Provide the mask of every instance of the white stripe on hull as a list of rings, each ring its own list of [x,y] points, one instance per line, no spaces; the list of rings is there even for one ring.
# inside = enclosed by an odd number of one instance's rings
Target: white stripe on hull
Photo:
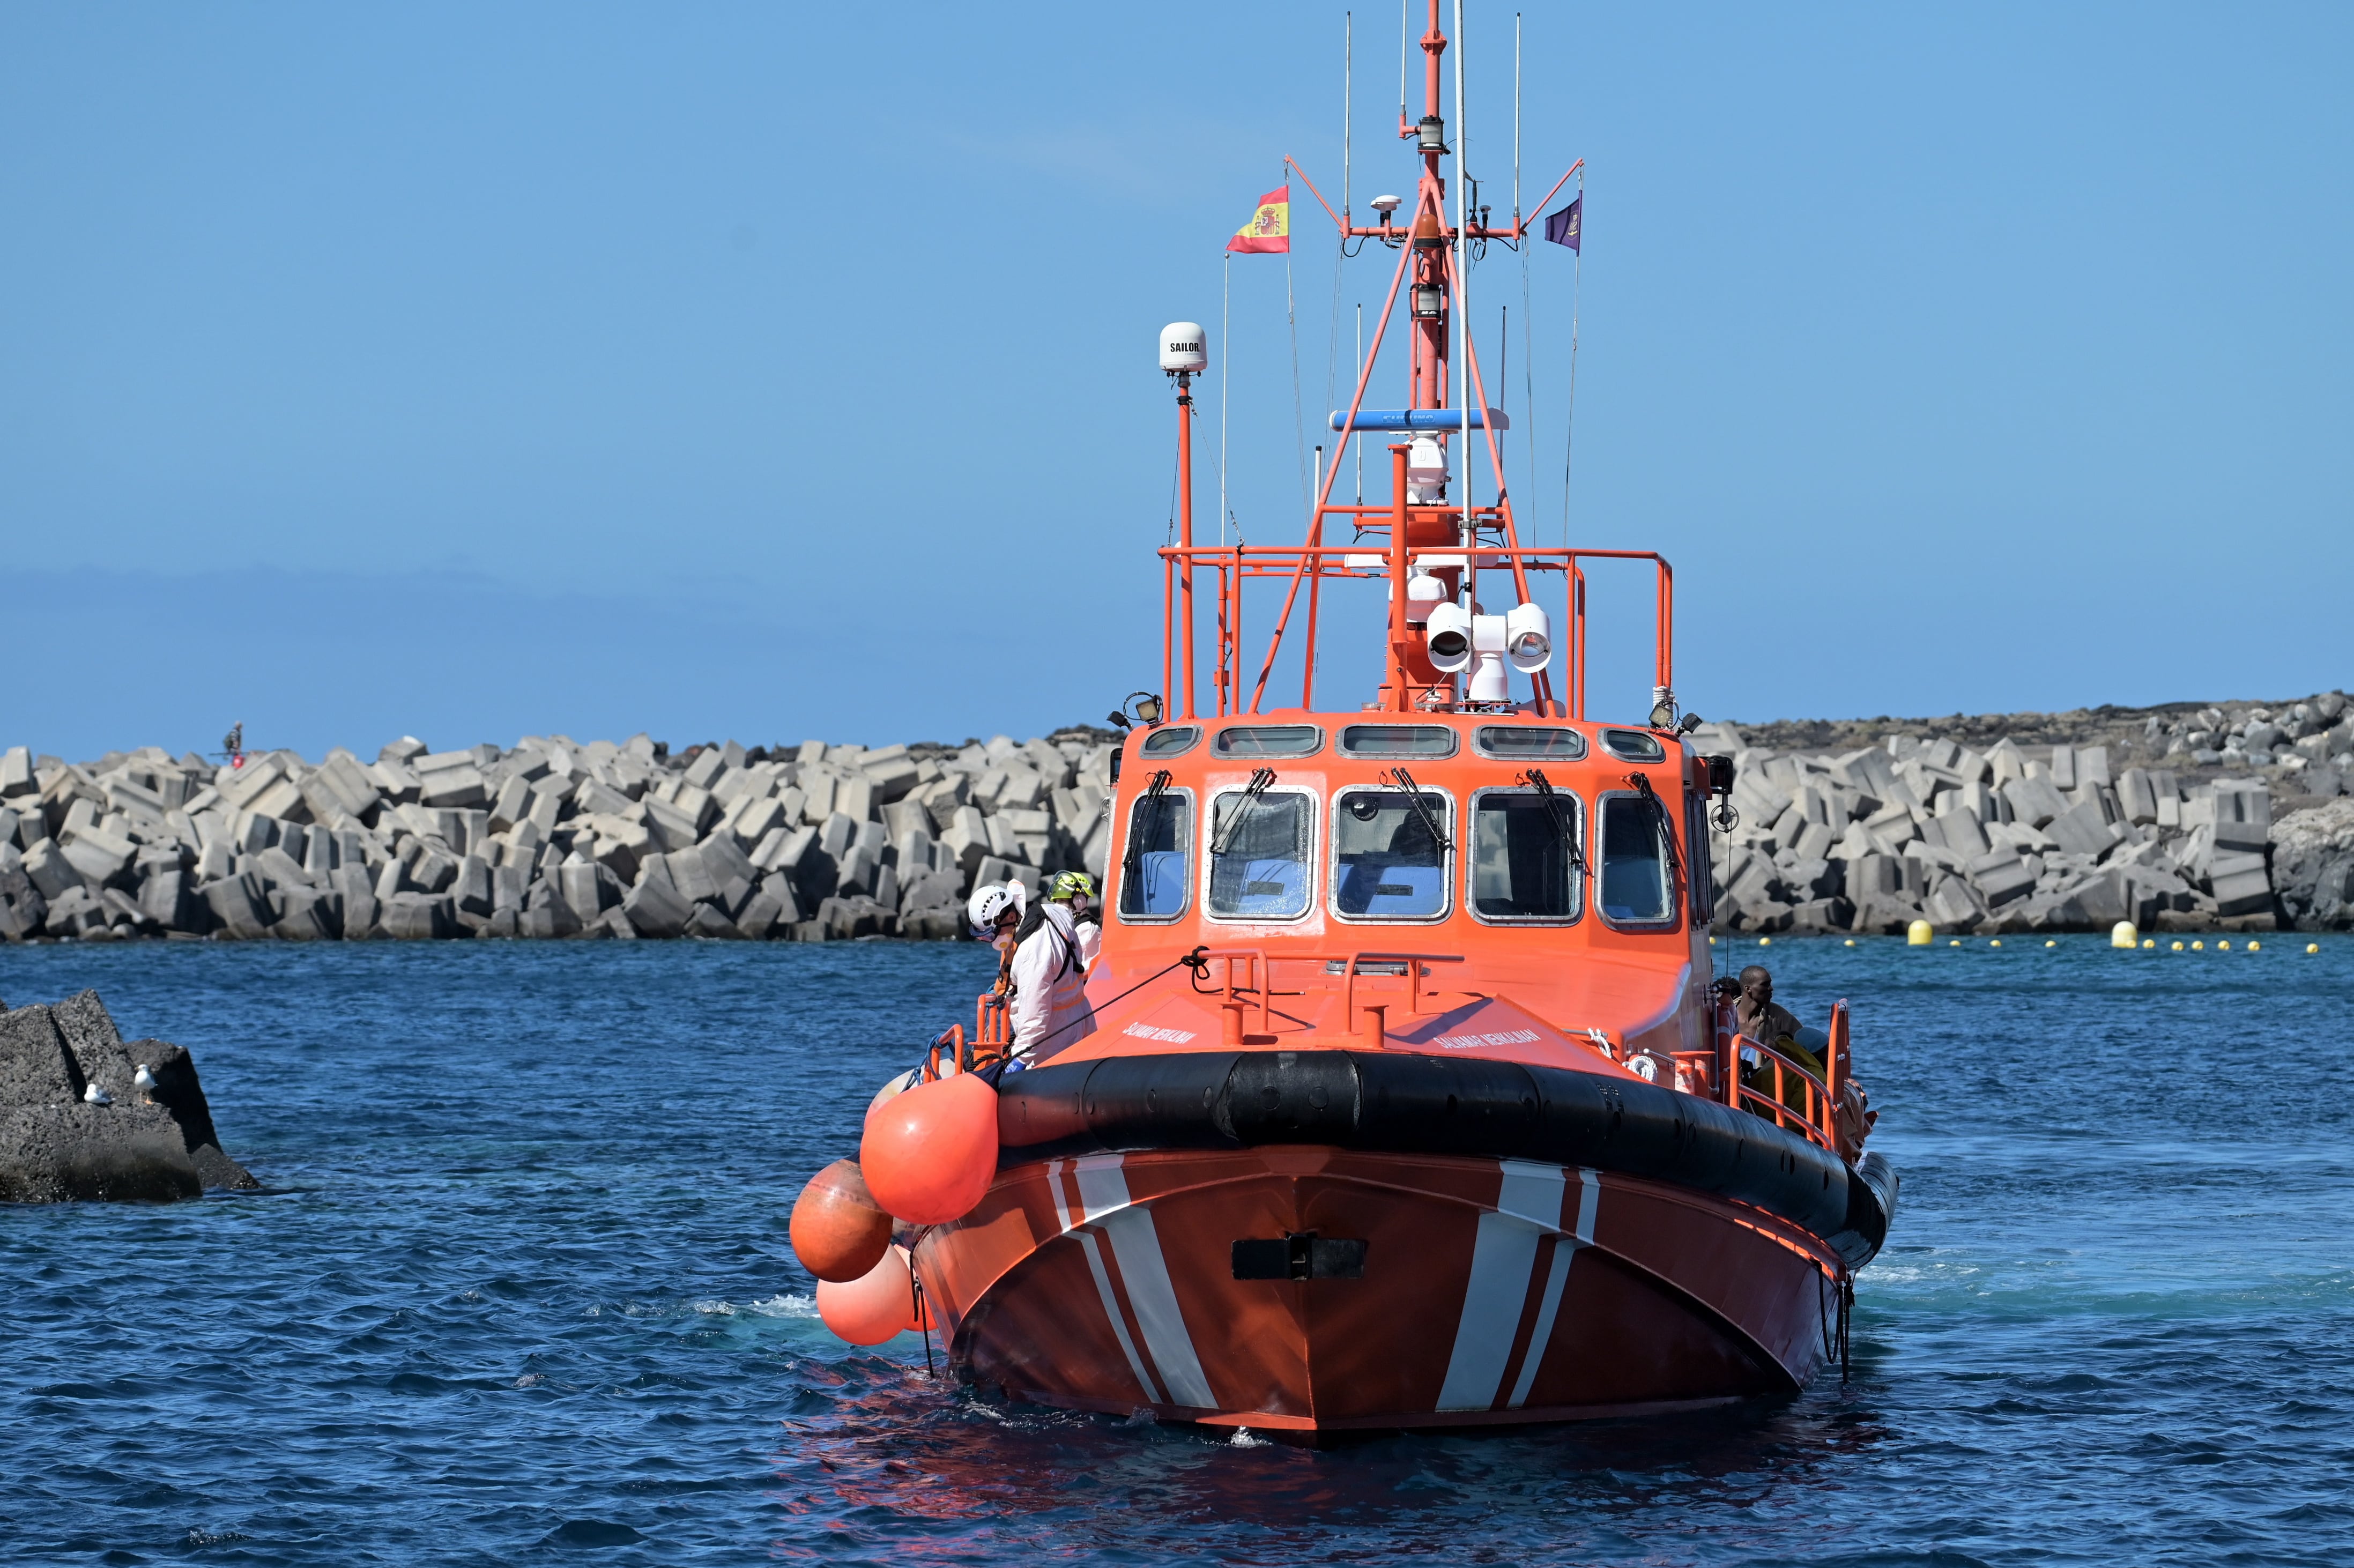
[[[1526,1297],[1540,1236],[1559,1227],[1564,1183],[1562,1168],[1510,1160],[1501,1161],[1502,1178],[1496,1210],[1479,1214],[1469,1279],[1446,1377],[1436,1406],[1439,1410],[1483,1410],[1493,1406]]]
[[[1446,1376],[1436,1407],[1438,1411],[1477,1411],[1493,1408],[1500,1393],[1519,1321],[1528,1301],[1540,1240],[1547,1233],[1559,1237],[1543,1285],[1533,1330],[1509,1399],[1509,1407],[1521,1407],[1529,1393],[1553,1328],[1575,1252],[1592,1242],[1599,1186],[1594,1172],[1581,1169],[1579,1208],[1573,1234],[1564,1234],[1564,1168],[1505,1159],[1496,1209],[1479,1214],[1469,1278]]]
[[[1577,1250],[1591,1244],[1598,1204],[1598,1180],[1593,1170],[1579,1170],[1581,1187],[1575,1233],[1557,1238],[1532,1336],[1507,1405],[1511,1409],[1524,1406],[1552,1336],[1571,1263]]]
[[[1092,1276],[1109,1324],[1147,1403],[1159,1404],[1164,1401],[1140,1359],[1119,1307],[1095,1234],[1080,1229],[1076,1237]],[[1046,1174],[1046,1183],[1063,1234],[1069,1234],[1080,1221],[1065,1206],[1062,1181],[1063,1160],[1050,1161]]]
[[[1119,1308],[1095,1234],[1083,1230],[1076,1235],[1097,1286],[1104,1310],[1129,1366],[1148,1403],[1158,1404],[1165,1402],[1142,1362]]]
[[[1543,1363],[1575,1255],[1593,1242],[1600,1196],[1596,1172],[1580,1169],[1575,1221],[1564,1214],[1569,1171],[1563,1167],[1504,1159],[1495,1209],[1479,1213],[1464,1302],[1436,1411],[1478,1411],[1524,1406]],[[1061,1229],[1079,1244],[1110,1327],[1146,1402],[1210,1410],[1217,1407],[1178,1300],[1152,1215],[1129,1193],[1122,1155],[1109,1154],[1049,1161],[1046,1182]],[[1531,1336],[1507,1394],[1504,1383],[1517,1330],[1533,1286],[1539,1290]],[[1557,1239],[1543,1280],[1534,1277],[1541,1240],[1549,1234]],[[1121,1277],[1114,1283],[1097,1238],[1108,1241]],[[1063,1176],[1068,1168],[1079,1202],[1066,1205]],[[1140,1347],[1127,1322],[1131,1311],[1144,1343]]]
[[[1133,1203],[1125,1179],[1121,1155],[1086,1156],[1072,1163],[1081,1205],[1076,1214],[1063,1208],[1058,1160],[1049,1168],[1049,1184],[1066,1233],[1076,1229],[1107,1314],[1138,1381],[1150,1402],[1214,1409],[1215,1404],[1179,1305],[1150,1212]],[[1097,1231],[1109,1241],[1149,1357],[1169,1390],[1164,1399],[1139,1357],[1096,1240]]]

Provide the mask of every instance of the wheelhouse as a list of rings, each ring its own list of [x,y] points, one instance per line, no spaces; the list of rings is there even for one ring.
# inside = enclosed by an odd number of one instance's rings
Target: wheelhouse
[[[1288,714],[1136,730],[1127,741],[1125,809],[1116,822],[1106,898],[1114,922],[1192,940],[1229,940],[1238,926],[1269,936],[1322,934],[1328,927],[1524,927],[1558,938],[1590,927],[1602,938],[1638,938],[1684,951],[1706,897],[1706,764],[1675,734],[1562,722],[1505,722],[1479,714],[1363,722],[1329,715]]]

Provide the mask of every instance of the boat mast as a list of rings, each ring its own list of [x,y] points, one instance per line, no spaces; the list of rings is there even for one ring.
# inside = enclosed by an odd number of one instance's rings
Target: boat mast
[[[1412,208],[1398,228],[1392,211],[1405,203],[1377,197],[1378,225],[1357,225],[1346,210],[1334,212],[1302,169],[1301,179],[1335,224],[1341,240],[1374,239],[1401,250],[1371,344],[1362,351],[1350,408],[1332,416],[1333,428],[1352,441],[1367,428],[1394,432],[1390,505],[1334,504],[1331,491],[1341,468],[1337,461],[1322,470],[1306,544],[1286,572],[1232,566],[1236,577],[1287,575],[1290,580],[1252,692],[1235,694],[1238,710],[1258,711],[1302,588],[1313,577],[1360,574],[1329,558],[1347,549],[1324,544],[1326,518],[1337,514],[1361,532],[1388,529],[1384,564],[1391,604],[1386,665],[1378,706],[1406,713],[1455,683],[1431,667],[1423,638],[1407,635],[1405,602],[1413,548],[1461,551],[1453,564],[1444,553],[1428,563],[1451,600],[1469,610],[1479,530],[1496,527],[1517,604],[1531,604],[1530,562],[1520,540],[1497,435],[1467,311],[1468,246],[1491,238],[1525,246],[1529,217],[1517,207],[1509,227],[1495,228],[1471,201],[1458,125],[1458,212],[1450,223],[1440,161],[1449,151],[1443,114],[1444,57],[1451,40],[1442,25],[1441,0],[1427,0],[1427,25],[1423,36],[1425,113],[1411,121],[1405,97],[1409,0],[1402,0],[1400,140],[1411,141],[1423,164]],[[1405,409],[1360,426],[1372,374],[1402,291],[1408,302],[1408,381]],[[1496,492],[1492,503],[1474,505],[1469,476],[1473,429],[1480,430]],[[1534,712],[1558,712],[1549,673],[1541,665],[1530,674]],[[1315,634],[1312,608],[1300,704],[1312,703]],[[1458,117],[1462,117],[1461,39],[1458,37]],[[1442,495],[1447,482],[1466,487],[1451,504]],[[1461,376],[1460,392],[1450,397],[1449,373]],[[1466,323],[1460,345],[1452,341],[1458,317]],[[1553,568],[1576,576],[1572,558]]]
[[[1444,119],[1441,114],[1442,58],[1449,42],[1441,26],[1440,0],[1428,0],[1428,28],[1420,42],[1426,56],[1426,111],[1418,124],[1400,123],[1400,139],[1416,139],[1423,164],[1410,242],[1415,250],[1412,308],[1416,327],[1408,407],[1419,408],[1446,408],[1448,352],[1448,238],[1445,214],[1446,186],[1438,169],[1446,149]]]

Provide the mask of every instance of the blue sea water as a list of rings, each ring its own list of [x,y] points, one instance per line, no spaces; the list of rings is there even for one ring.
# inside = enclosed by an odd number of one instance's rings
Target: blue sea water
[[[1775,964],[1780,998],[1812,1018],[1843,994],[1904,1197],[1890,1247],[1860,1280],[1853,1381],[1734,1413],[1499,1434],[1386,1436],[1322,1452],[983,1401],[928,1375],[918,1339],[854,1351],[824,1332],[785,1239],[790,1203],[808,1172],[852,1149],[864,1100],[920,1039],[967,1011],[989,964],[970,945],[140,945],[0,950],[0,994],[15,1004],[98,986],[126,1033],[173,1038],[194,1051],[227,1145],[269,1189],[175,1206],[0,1207],[0,1560],[80,1563],[2340,1563],[2354,1560],[2353,941],[2279,937],[2256,952],[2117,952],[2093,938],[1912,949],[1887,939],[1723,949]]]

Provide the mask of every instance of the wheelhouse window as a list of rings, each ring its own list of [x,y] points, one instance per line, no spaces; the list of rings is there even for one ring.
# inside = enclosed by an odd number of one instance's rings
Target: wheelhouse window
[[[1583,733],[1568,728],[1520,726],[1486,726],[1474,730],[1474,747],[1482,755],[1504,760],[1565,761],[1583,758],[1587,747]]]
[[[1123,920],[1142,922],[1172,919],[1187,908],[1191,891],[1192,798],[1183,790],[1149,789],[1133,801],[1120,870],[1117,908]]]
[[[1333,809],[1333,901],[1338,913],[1348,919],[1432,919],[1445,914],[1448,896],[1447,852],[1452,837],[1449,800],[1438,791],[1372,788],[1346,789],[1336,798]]]
[[[1201,728],[1192,726],[1170,726],[1154,730],[1145,737],[1140,748],[1140,756],[1156,759],[1178,756],[1190,749],[1200,739]]]
[[[1339,748],[1343,755],[1354,757],[1418,758],[1441,758],[1453,756],[1458,747],[1457,733],[1450,727],[1437,725],[1420,724],[1415,725],[1357,725],[1345,726],[1340,731]]]
[[[1708,926],[1713,919],[1715,900],[1711,826],[1708,819],[1707,796],[1696,792],[1689,797],[1686,816],[1686,840],[1692,863],[1687,881],[1691,918],[1695,928]]]
[[[1578,917],[1582,895],[1582,815],[1580,799],[1567,792],[1500,789],[1480,791],[1474,799],[1469,901],[1475,916],[1490,922],[1567,922]]]
[[[1606,795],[1601,803],[1601,868],[1598,903],[1605,919],[1615,925],[1671,925],[1676,918],[1670,831],[1656,796],[1639,793]]]
[[[1617,729],[1606,729],[1600,733],[1603,744],[1613,755],[1626,760],[1638,762],[1659,762],[1665,758],[1664,747],[1658,736],[1645,732]]]
[[[1208,911],[1213,916],[1234,919],[1267,920],[1297,918],[1310,908],[1313,796],[1299,791],[1236,790],[1223,792],[1215,799],[1211,836]]]
[[[1230,726],[1218,732],[1213,743],[1213,751],[1223,758],[1296,758],[1310,755],[1321,748],[1323,731],[1314,725],[1273,725],[1269,726]]]

